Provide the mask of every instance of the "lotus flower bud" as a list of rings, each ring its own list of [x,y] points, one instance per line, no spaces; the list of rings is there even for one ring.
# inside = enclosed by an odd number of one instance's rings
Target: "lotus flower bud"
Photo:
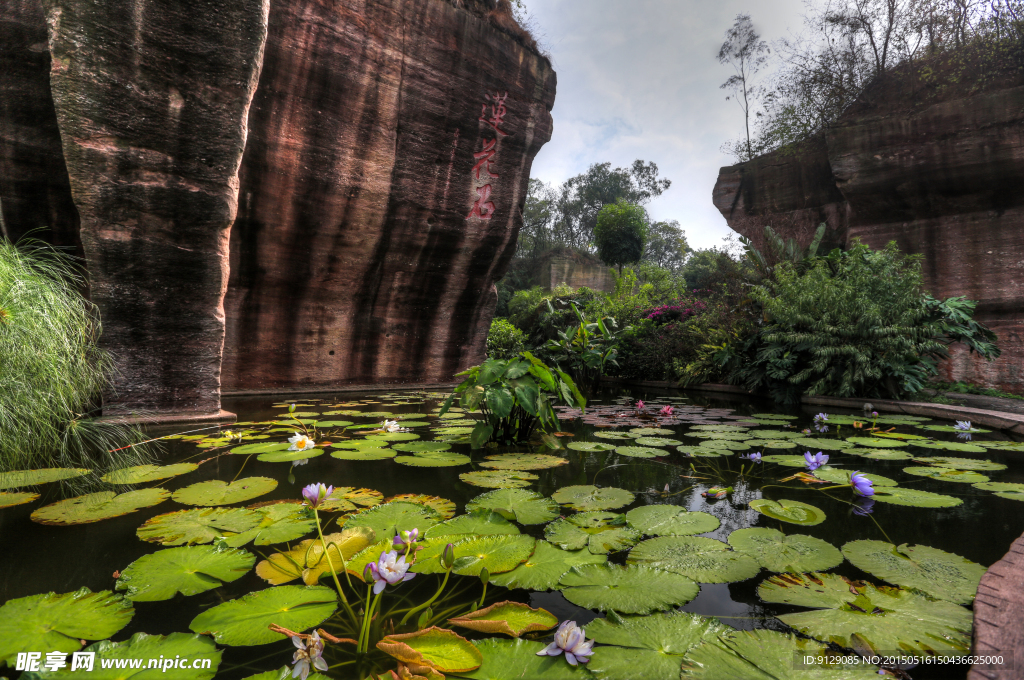
[[[445,570],[449,570],[453,567],[455,559],[454,550],[454,546],[452,543],[448,543],[443,550],[440,560],[442,566]]]

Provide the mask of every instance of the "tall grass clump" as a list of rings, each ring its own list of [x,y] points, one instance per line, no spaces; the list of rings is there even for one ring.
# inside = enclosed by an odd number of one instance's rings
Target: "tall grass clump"
[[[149,461],[150,455],[140,444],[145,436],[135,427],[95,419],[101,396],[114,365],[111,356],[96,345],[101,329],[97,308],[78,291],[84,280],[71,259],[40,242],[23,240],[17,245],[0,238],[0,471],[49,466],[85,467],[99,471]]]

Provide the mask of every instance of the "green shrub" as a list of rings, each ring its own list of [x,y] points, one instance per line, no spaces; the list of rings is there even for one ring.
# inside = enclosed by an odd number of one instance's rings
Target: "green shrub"
[[[509,359],[523,351],[526,335],[518,328],[506,319],[496,318],[492,320],[487,339],[486,349],[488,358],[497,359]]]

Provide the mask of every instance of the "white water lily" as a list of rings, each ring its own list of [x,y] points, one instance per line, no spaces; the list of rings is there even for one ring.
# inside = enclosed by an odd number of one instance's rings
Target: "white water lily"
[[[290,451],[304,451],[315,447],[315,442],[308,436],[296,431],[293,436],[287,440],[292,444],[287,450]]]
[[[399,432],[408,431],[408,428],[400,428],[398,421],[385,420],[380,429],[381,429],[387,432]]]
[[[564,652],[566,659],[570,665],[576,666],[577,662],[582,663],[588,663],[593,652],[593,640],[585,640],[585,629],[580,627],[573,621],[563,621],[555,633],[554,641],[544,649],[537,653],[538,656],[545,655],[556,656]]]

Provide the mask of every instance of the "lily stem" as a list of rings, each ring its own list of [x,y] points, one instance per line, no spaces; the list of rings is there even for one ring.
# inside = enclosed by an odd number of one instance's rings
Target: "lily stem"
[[[410,609],[400,621],[399,626],[404,625],[413,614],[419,611],[427,608],[440,596],[446,585],[451,573],[450,568],[446,573],[441,585],[434,595],[427,602]]]
[[[337,591],[348,614],[354,624],[358,620],[349,603],[342,587],[340,584],[333,562],[329,554],[329,550],[323,536],[317,509],[313,507],[314,515],[321,544],[328,562]],[[348,577],[347,569],[344,565],[344,557],[342,556],[346,577]],[[341,553],[339,548],[339,556]],[[350,579],[349,584],[351,585]]]

